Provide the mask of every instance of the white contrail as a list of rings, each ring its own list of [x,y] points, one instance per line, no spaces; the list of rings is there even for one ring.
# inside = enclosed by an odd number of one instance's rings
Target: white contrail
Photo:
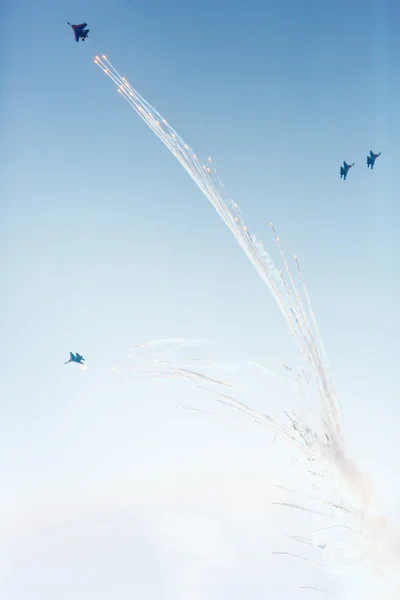
[[[283,273],[277,269],[262,244],[246,227],[237,204],[231,200],[209,157],[207,165],[202,165],[193,151],[167,122],[119,73],[105,56],[97,56],[95,62],[115,84],[119,93],[154,132],[176,158],[208,199],[229,229],[269,289],[285,319],[313,375],[321,402],[319,425],[328,440],[322,443],[323,435],[317,435],[296,415],[289,417],[289,427],[282,424],[228,395],[203,388],[216,395],[218,402],[226,404],[264,426],[270,427],[297,447],[310,460],[317,460],[319,456],[328,458],[331,465],[325,465],[332,477],[339,473],[338,488],[344,487],[355,495],[359,524],[366,538],[369,555],[374,557],[374,563],[383,569],[387,565],[394,566],[393,574],[398,582],[400,555],[400,535],[391,531],[390,526],[381,520],[368,514],[372,495],[368,483],[347,454],[342,436],[340,408],[321,337],[297,257],[295,257],[300,284],[298,288],[272,223],[271,225],[284,267]],[[225,381],[218,381],[180,365],[176,368],[158,369],[156,375],[172,378],[183,378],[211,384],[226,385]],[[387,554],[383,558],[375,549],[383,544],[390,542]],[[335,502],[325,503],[343,513],[344,508]],[[298,505],[279,503],[290,508],[306,510]],[[318,568],[324,567],[298,556]],[[143,376],[147,376],[146,371],[139,368]],[[307,470],[316,476],[321,473]],[[153,370],[151,366],[148,373],[150,377]],[[291,555],[283,552],[278,554]]]
[[[326,409],[325,418],[332,441],[336,446],[341,447],[340,422],[340,413],[331,377],[327,377],[328,367],[326,360],[322,361],[318,347],[318,342],[325,358],[324,350],[307,294],[306,299],[310,314],[309,320],[299,291],[296,286],[288,264],[283,255],[279,240],[271,223],[292,290],[290,291],[282,275],[275,266],[262,244],[246,227],[237,204],[231,200],[209,157],[207,166],[201,164],[193,151],[155,108],[146,101],[115,68],[104,55],[95,57],[95,62],[115,84],[120,94],[175,156],[210,202],[228,227],[269,289],[283,315],[301,350],[303,356],[309,363],[315,374],[321,399]],[[304,289],[304,283],[301,276],[301,281]],[[314,335],[311,322],[315,331]]]

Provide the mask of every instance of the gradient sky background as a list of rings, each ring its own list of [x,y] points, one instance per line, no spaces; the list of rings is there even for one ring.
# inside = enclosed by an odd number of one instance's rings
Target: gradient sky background
[[[398,467],[400,413],[397,388],[399,325],[398,313],[399,195],[399,42],[400,6],[393,0],[235,2],[215,1],[108,0],[62,2],[15,0],[2,4],[0,161],[1,233],[1,382],[0,451],[2,536],[0,552],[6,558],[0,579],[0,595],[9,600],[81,599],[168,598],[196,599],[262,597],[287,598],[286,562],[268,566],[268,554],[283,532],[267,503],[273,499],[265,482],[271,466],[264,432],[250,428],[242,432],[209,418],[176,410],[176,405],[191,396],[190,386],[149,381],[126,385],[109,367],[125,361],[128,347],[151,339],[175,337],[208,339],[279,370],[279,361],[295,360],[297,353],[275,303],[227,229],[175,159],[116,93],[112,84],[93,63],[94,55],[104,52],[133,86],[154,105],[201,157],[212,156],[225,185],[240,206],[245,221],[276,259],[276,251],[268,222],[273,221],[288,254],[298,254],[335,375],[344,414],[347,442],[362,467],[373,473],[384,509],[398,520],[398,485],[391,477]],[[89,23],[90,39],[77,45],[65,21]],[[90,366],[86,372],[62,364],[70,350],[82,352]],[[343,159],[357,163],[344,183],[337,174]],[[368,150],[383,151],[372,173],[365,166]]]

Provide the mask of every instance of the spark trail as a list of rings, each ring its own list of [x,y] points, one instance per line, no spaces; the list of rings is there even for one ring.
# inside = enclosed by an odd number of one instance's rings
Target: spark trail
[[[296,262],[310,315],[308,315],[303,301],[283,252],[274,228],[271,224],[279,250],[283,259],[287,281],[282,271],[278,271],[264,247],[249,230],[243,220],[237,203],[232,201],[209,158],[207,166],[200,163],[195,153],[158,111],[147,102],[116,69],[104,55],[95,57],[95,64],[113,81],[121,95],[172,153],[191,177],[199,188],[208,199],[231,232],[270,291],[285,319],[290,330],[297,342],[303,355],[314,374],[323,406],[323,419],[325,427],[328,431],[332,444],[336,446],[339,453],[344,451],[340,428],[340,410],[321,339],[311,307],[310,300],[305,286],[297,257]]]
[[[341,528],[348,531],[359,529],[354,555],[355,564],[370,561],[366,576],[369,582],[369,572],[379,573],[379,590],[385,590],[388,600],[400,598],[400,535],[386,519],[374,516],[371,510],[372,489],[347,453],[342,434],[340,409],[324,347],[298,259],[295,255],[298,285],[283,251],[280,241],[272,224],[272,229],[283,264],[283,270],[278,270],[262,244],[244,223],[238,205],[230,198],[210,158],[206,165],[201,163],[193,151],[155,108],[148,103],[115,68],[104,55],[96,57],[95,63],[117,87],[117,91],[172,153],[207,198],[231,232],[270,291],[298,345],[310,376],[317,390],[320,403],[319,420],[314,430],[294,413],[290,415],[285,413],[289,423],[285,425],[239,401],[231,395],[205,388],[217,397],[217,401],[227,405],[262,425],[270,427],[283,438],[295,445],[306,461],[315,461],[313,469],[306,472],[322,482],[317,484],[320,495],[319,503],[330,507],[334,518],[326,529]],[[207,376],[182,364],[161,364],[136,365],[137,376],[152,376],[155,368],[157,376],[194,380],[200,383],[227,388],[227,382]],[[341,498],[345,495],[349,515],[356,519],[356,528],[350,527],[343,521],[345,510],[342,502],[328,502],[326,498],[335,498],[337,493]],[[344,557],[343,548],[331,539],[328,544],[324,538],[313,545],[321,550],[337,547],[339,556]],[[319,569],[326,570],[323,566],[309,559],[287,552],[274,552],[283,555],[297,557]],[[310,510],[298,505],[286,503],[276,503],[288,508]],[[323,592],[318,588],[304,585],[303,588]],[[352,544],[346,541],[346,547],[351,552]],[[368,592],[373,589],[367,584]],[[217,417],[225,417],[209,412]]]

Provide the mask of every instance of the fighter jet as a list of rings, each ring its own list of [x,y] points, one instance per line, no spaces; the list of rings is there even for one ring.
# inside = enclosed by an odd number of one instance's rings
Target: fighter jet
[[[346,180],[347,175],[350,168],[354,166],[355,163],[349,164],[346,163],[346,161],[343,162],[343,167],[340,168],[340,177]]]
[[[367,158],[367,168],[371,167],[371,171],[373,169],[376,158],[380,156],[382,152],[375,154],[371,149],[369,157],[368,155]]]
[[[76,25],[75,25],[68,22],[66,23],[71,26],[74,32],[76,42],[79,42],[79,39],[82,39],[83,42],[88,37],[89,29],[84,29],[87,25],[87,23],[83,23]]]
[[[70,359],[63,364],[68,364],[72,362],[83,365],[85,360],[80,354],[76,353],[75,356],[71,351],[70,354]]]

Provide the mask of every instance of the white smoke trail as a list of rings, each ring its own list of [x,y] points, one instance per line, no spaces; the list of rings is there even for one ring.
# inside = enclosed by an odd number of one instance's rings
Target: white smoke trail
[[[321,500],[337,495],[348,498],[347,505],[352,507],[349,512],[356,517],[363,544],[362,558],[370,560],[371,568],[382,577],[390,578],[391,584],[384,583],[379,589],[385,589],[387,599],[399,598],[400,558],[400,535],[384,520],[370,514],[373,491],[367,480],[347,454],[342,433],[340,408],[321,337],[297,257],[295,256],[301,291],[297,285],[272,224],[271,225],[284,264],[284,272],[278,271],[261,243],[246,227],[237,204],[231,200],[209,158],[209,166],[202,165],[193,151],[159,113],[122,77],[105,56],[96,58],[95,62],[115,84],[119,93],[161,140],[189,174],[223,220],[269,289],[296,340],[317,389],[321,406],[319,419],[313,429],[295,414],[287,414],[285,423],[253,409],[249,405],[223,393],[208,391],[217,395],[217,400],[244,414],[260,425],[269,427],[296,447],[304,458],[315,462],[318,468],[306,472],[322,481],[317,485]],[[162,369],[158,363],[156,375],[171,378],[193,379],[205,383],[226,387],[226,381],[206,375],[180,364]],[[328,503],[337,520],[343,519],[343,501]],[[154,364],[146,365],[147,370],[138,376],[150,376],[155,373]],[[318,548],[335,547],[341,549],[336,541],[318,544]],[[325,568],[308,559],[298,557],[321,569]],[[354,555],[354,560],[357,565],[361,559],[357,550]],[[339,552],[345,560],[343,548]]]
[[[287,408],[289,399],[285,390],[285,410],[280,409],[280,402],[274,405],[282,417],[267,414],[261,410],[256,410],[251,398],[252,388],[257,391],[257,400],[265,401],[266,383],[275,386],[287,386],[289,381],[271,376],[271,370],[249,360],[244,360],[229,369],[231,376],[228,388],[225,379],[227,366],[216,360],[205,361],[194,356],[180,358],[188,352],[184,346],[176,350],[174,357],[176,361],[152,361],[148,358],[142,363],[148,377],[156,372],[162,378],[161,370],[173,374],[173,378],[191,382],[196,390],[206,393],[223,407],[235,412],[237,420],[211,410],[188,407],[179,407],[229,421],[237,425],[254,424],[270,430],[278,438],[287,442],[287,448],[294,450],[292,475],[285,468],[283,485],[272,484],[275,489],[280,490],[286,497],[270,504],[282,510],[300,511],[304,516],[299,521],[299,529],[290,537],[304,548],[312,551],[311,555],[299,557],[306,563],[339,579],[352,569],[360,582],[371,575],[363,572],[363,564],[380,579],[370,589],[377,593],[387,578],[397,572],[399,556],[396,544],[400,538],[387,522],[362,511],[362,499],[352,493],[340,468],[336,464],[327,435],[317,427],[320,421],[297,414],[297,410]],[[133,379],[141,375],[139,357],[135,356]],[[294,552],[282,552],[274,555],[278,561]],[[243,378],[250,387],[237,384],[237,378],[242,377],[243,369],[245,373]],[[388,599],[393,600],[398,597],[392,593],[393,586],[388,588]],[[211,357],[211,351],[202,345],[201,351]],[[312,388],[306,385],[309,392],[307,399],[311,401]],[[294,398],[296,394],[295,380],[292,378]],[[144,348],[142,352],[146,355],[153,350]],[[291,372],[285,369],[288,379],[292,377]],[[308,581],[310,589],[317,582]],[[213,377],[207,375],[211,368]]]
[[[328,368],[322,364],[310,325],[306,316],[300,294],[295,284],[286,260],[285,267],[292,286],[292,295],[262,244],[248,229],[243,220],[237,204],[231,200],[215,169],[200,164],[195,153],[166,121],[129,83],[115,68],[104,55],[95,57],[95,62],[116,85],[118,91],[128,103],[167,147],[182,165],[209,200],[230,230],[269,289],[282,313],[302,352],[315,374],[322,402],[326,408],[325,420],[333,443],[338,447],[339,454],[343,454],[344,450],[340,430],[340,413],[331,377],[327,376]],[[281,253],[280,242],[273,229]],[[317,338],[321,337],[317,331]],[[210,157],[208,162],[212,164]]]
[[[298,589],[305,589],[314,591],[319,592],[323,594],[333,596],[333,594],[329,592],[322,590],[321,589],[309,586],[298,586]]]

